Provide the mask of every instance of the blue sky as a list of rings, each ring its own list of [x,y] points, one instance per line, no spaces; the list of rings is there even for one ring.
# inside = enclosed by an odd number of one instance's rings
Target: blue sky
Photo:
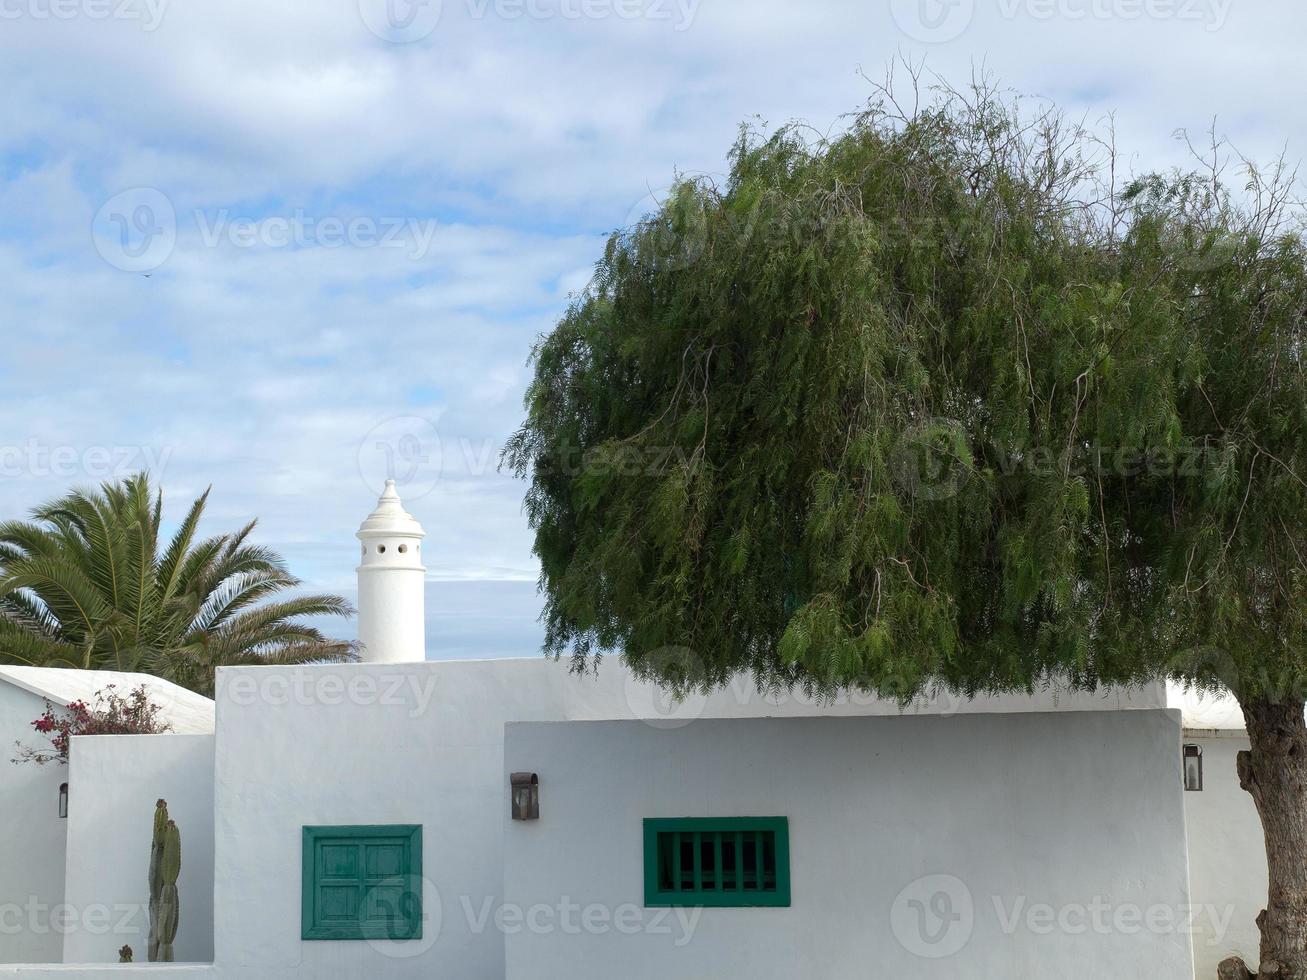
[[[0,361],[0,512],[9,518],[66,489],[150,466],[161,480],[173,515],[211,483],[210,531],[259,517],[260,533],[312,587],[352,594],[356,528],[393,466],[409,507],[427,527],[430,656],[531,655],[540,645],[534,562],[520,504],[523,486],[496,468],[499,449],[518,423],[532,345],[585,283],[607,233],[646,212],[676,173],[719,175],[740,122],[806,120],[821,131],[837,129],[895,57],[926,58],[928,68],[960,83],[980,64],[1005,82],[1096,123],[1114,112],[1119,144],[1135,170],[1181,161],[1175,130],[1216,128],[1253,157],[1304,153],[1307,11],[1298,0],[431,0],[217,0],[0,0],[0,320],[5,352]]]

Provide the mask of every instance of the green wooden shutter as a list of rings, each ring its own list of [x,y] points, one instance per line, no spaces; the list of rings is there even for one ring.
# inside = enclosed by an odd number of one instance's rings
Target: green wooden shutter
[[[421,939],[422,915],[422,886],[421,825],[368,825],[364,826],[304,826],[302,840],[302,940]]]

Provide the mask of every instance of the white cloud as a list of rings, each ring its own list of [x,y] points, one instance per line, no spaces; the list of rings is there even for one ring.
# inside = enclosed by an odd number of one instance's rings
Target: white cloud
[[[1217,126],[1259,157],[1307,131],[1300,43],[1307,30],[1307,8],[1293,0],[1229,6],[1220,25],[1166,13],[1166,0],[976,0],[960,34],[944,44],[916,44],[894,18],[935,0],[882,3],[699,0],[686,30],[667,20],[535,18],[476,15],[481,0],[444,0],[444,17],[427,39],[391,46],[367,30],[354,2],[168,3],[157,30],[84,16],[58,21],[23,15],[0,22],[0,278],[4,291],[0,407],[8,423],[0,452],[23,462],[0,475],[0,514],[10,516],[101,472],[92,449],[132,449],[166,463],[161,472],[175,512],[211,482],[213,530],[259,515],[264,534],[314,586],[347,589],[353,575],[353,532],[374,494],[357,464],[359,442],[382,419],[415,415],[439,427],[446,472],[434,491],[412,503],[428,530],[434,579],[534,579],[517,483],[496,471],[497,450],[519,422],[529,348],[585,283],[606,234],[676,171],[720,173],[739,122],[756,116],[774,124],[801,117],[828,131],[871,92],[859,69],[877,78],[895,55],[929,56],[929,68],[960,81],[980,58],[1000,79],[1094,119],[1115,110],[1120,141],[1141,169],[1181,160],[1173,129]],[[112,194],[143,185],[166,194],[178,216],[176,249],[150,278],[111,267],[94,250],[91,219]],[[204,240],[219,219],[260,221],[259,232],[293,217],[413,221],[400,246],[240,247],[226,230]],[[519,588],[514,609],[534,600]],[[56,449],[75,462],[53,465]]]

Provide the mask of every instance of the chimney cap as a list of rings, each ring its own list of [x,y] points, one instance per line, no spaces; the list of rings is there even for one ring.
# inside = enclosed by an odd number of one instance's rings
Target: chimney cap
[[[417,520],[404,509],[393,479],[387,479],[376,508],[361,524],[356,536],[360,538],[383,535],[401,535],[413,537],[424,537],[425,533]]]

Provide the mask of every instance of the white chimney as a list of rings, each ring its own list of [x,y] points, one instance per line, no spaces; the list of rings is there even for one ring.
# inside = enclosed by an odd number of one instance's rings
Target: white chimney
[[[421,542],[425,534],[418,521],[404,510],[393,480],[388,480],[376,508],[362,524],[356,535],[362,544],[361,564],[357,567],[358,587],[358,636],[362,646],[361,661],[369,663],[421,662],[425,660],[424,567],[421,560]]]

